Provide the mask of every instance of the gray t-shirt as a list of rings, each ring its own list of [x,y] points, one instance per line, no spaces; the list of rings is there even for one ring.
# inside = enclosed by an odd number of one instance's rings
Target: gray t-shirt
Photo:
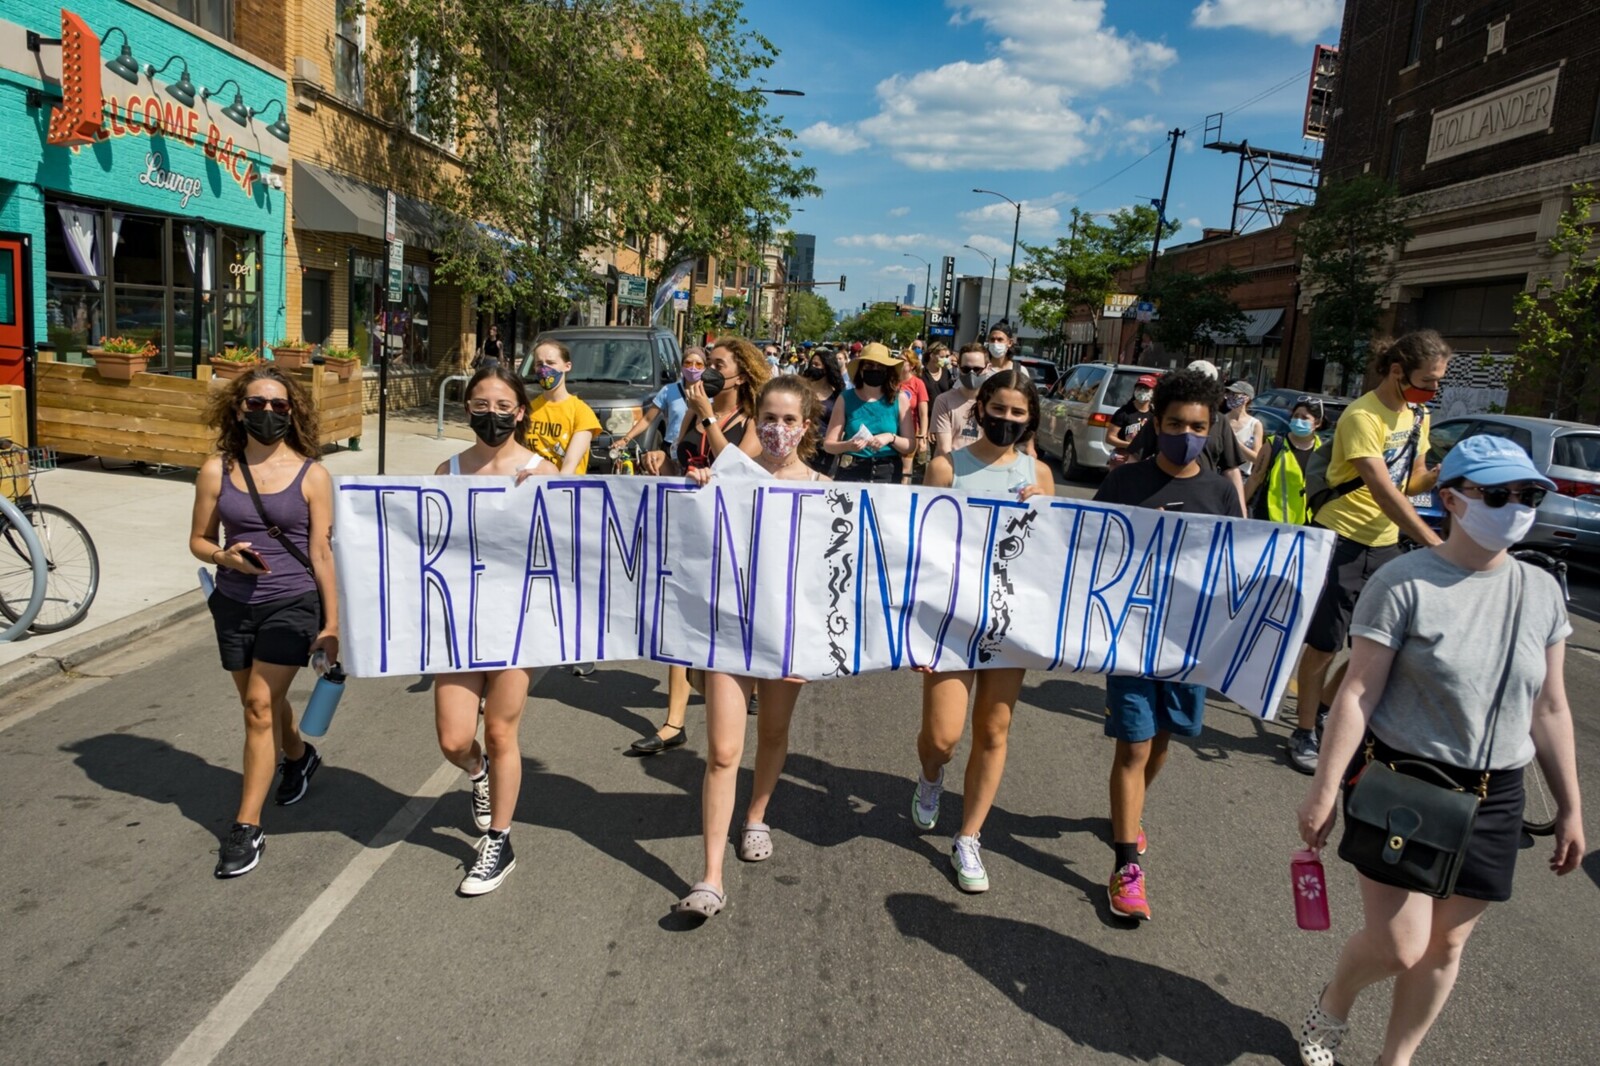
[[[1546,677],[1545,650],[1572,633],[1558,585],[1549,573],[1516,561],[1484,572],[1461,569],[1430,550],[1415,550],[1383,566],[1370,578],[1355,606],[1350,632],[1396,650],[1395,660],[1370,722],[1373,734],[1393,748],[1463,768],[1483,767],[1491,704],[1507,658],[1509,637],[1517,641],[1513,664],[1496,728],[1490,769],[1524,767],[1535,755],[1531,734],[1532,708]],[[1523,612],[1517,633],[1508,632],[1515,611],[1516,571],[1522,574]]]

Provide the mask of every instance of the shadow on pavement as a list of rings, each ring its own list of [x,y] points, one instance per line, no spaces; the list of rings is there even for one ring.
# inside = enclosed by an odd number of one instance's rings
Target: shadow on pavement
[[[888,896],[885,906],[901,934],[920,938],[941,952],[956,956],[1028,1014],[1055,1028],[1077,1044],[1137,1061],[1167,1061],[1189,1066],[1227,1066],[1247,1054],[1265,1055],[1286,1062],[1293,1061],[1296,1049],[1289,1027],[1279,1020],[1230,1002],[1206,983],[1147,963],[1112,955],[1046,927],[1014,919],[967,913],[955,904],[926,895],[901,893]]]
[[[110,790],[176,807],[183,816],[221,836],[231,825],[239,797],[240,773],[214,764],[161,740],[132,734],[109,733],[83,739],[61,747],[92,782]],[[269,798],[263,812],[264,827],[269,835],[333,831],[365,845],[411,797],[396,791],[366,775],[326,762],[314,776],[306,799],[290,807],[276,807]],[[461,842],[413,832],[414,839],[457,860],[462,858]]]
[[[1600,849],[1589,853],[1584,859],[1581,867],[1596,885],[1600,888]]]

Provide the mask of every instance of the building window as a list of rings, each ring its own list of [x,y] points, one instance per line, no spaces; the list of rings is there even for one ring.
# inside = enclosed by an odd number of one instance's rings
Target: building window
[[[392,306],[387,304],[386,262],[376,257],[352,254],[349,318],[350,344],[370,366],[376,359],[380,339],[385,339],[392,366],[428,367],[432,365],[431,338],[431,268],[421,264],[405,264],[403,272],[402,302]]]
[[[418,45],[413,47],[413,61],[410,77],[411,128],[414,133],[446,148],[453,147],[452,126],[447,113],[449,103],[433,98],[443,91],[437,86],[439,61],[436,53]]]
[[[229,41],[233,41],[233,0],[154,0],[158,6],[192,23],[213,34]]]
[[[1390,152],[1386,177],[1391,182],[1398,182],[1404,161],[1404,156],[1406,133],[1408,122],[1403,119],[1392,126]]]
[[[363,48],[364,40],[364,16],[360,0],[336,0],[336,12],[334,70],[336,94],[346,101],[359,105],[364,104]]]
[[[709,259],[705,257],[696,258],[693,273],[693,283],[697,285],[703,285],[708,283],[710,267]]]
[[[1427,0],[1415,0],[1415,5],[1406,61],[1407,67],[1420,61],[1421,56]]]

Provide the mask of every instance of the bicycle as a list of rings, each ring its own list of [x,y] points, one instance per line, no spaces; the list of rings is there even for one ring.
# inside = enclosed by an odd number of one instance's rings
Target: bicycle
[[[59,632],[78,624],[87,614],[98,591],[99,563],[93,540],[80,521],[61,507],[41,502],[38,495],[38,477],[57,468],[57,454],[52,448],[24,448],[8,440],[0,440],[0,495],[15,499],[18,518],[7,524],[0,536],[6,547],[0,549],[0,615],[13,624],[21,620],[31,600],[30,592],[36,557],[43,560],[46,577],[43,599],[26,628],[37,635]],[[34,536],[24,536],[24,523]]]
[[[48,573],[44,560],[44,553],[30,524],[16,505],[4,494],[0,492],[0,538],[9,541],[13,538],[20,540],[28,551],[31,564],[28,574],[28,596],[27,603],[10,625],[0,631],[0,643],[9,642],[25,633],[44,600]]]

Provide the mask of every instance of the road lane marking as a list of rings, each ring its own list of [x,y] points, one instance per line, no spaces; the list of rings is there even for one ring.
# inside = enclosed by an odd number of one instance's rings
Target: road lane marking
[[[431,809],[461,771],[449,762],[443,764],[382,828],[371,841],[293,923],[166,1060],[166,1066],[208,1066],[284,980],[300,960]]]

